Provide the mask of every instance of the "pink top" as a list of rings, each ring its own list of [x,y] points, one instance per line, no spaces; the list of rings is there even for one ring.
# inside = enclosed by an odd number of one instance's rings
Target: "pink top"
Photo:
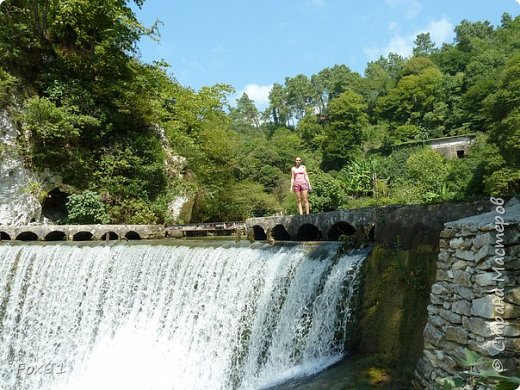
[[[292,172],[293,170],[294,184],[307,184],[305,177],[305,173],[306,171],[305,166],[301,165],[298,168],[294,167],[293,166]]]

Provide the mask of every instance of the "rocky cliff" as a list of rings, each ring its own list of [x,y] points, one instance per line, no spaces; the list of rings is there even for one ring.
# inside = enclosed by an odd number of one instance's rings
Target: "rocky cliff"
[[[0,219],[0,225],[26,225],[32,222],[40,222],[42,217],[42,209],[40,203],[37,198],[32,192],[37,192],[39,186],[34,175],[25,168],[18,151],[17,140],[18,132],[6,110],[0,110]]]

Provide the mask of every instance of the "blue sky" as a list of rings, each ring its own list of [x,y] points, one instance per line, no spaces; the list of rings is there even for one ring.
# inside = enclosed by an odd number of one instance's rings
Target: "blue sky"
[[[238,95],[245,91],[261,108],[265,107],[268,93],[273,83],[283,84],[285,78],[303,74],[309,76],[336,64],[345,64],[362,75],[367,63],[391,52],[407,56],[411,54],[414,40],[418,33],[429,32],[436,43],[453,42],[453,29],[461,20],[480,21],[487,20],[497,26],[504,11],[514,16],[520,15],[520,0],[368,0],[362,1],[340,0],[266,0],[258,1],[234,0],[194,0],[188,1],[146,0],[141,10],[136,10],[137,18],[148,27],[158,19],[163,23],[160,29],[160,44],[145,38],[139,44],[142,60],[146,62],[163,59],[171,65],[171,72],[181,84],[195,89],[220,83],[232,84]]]

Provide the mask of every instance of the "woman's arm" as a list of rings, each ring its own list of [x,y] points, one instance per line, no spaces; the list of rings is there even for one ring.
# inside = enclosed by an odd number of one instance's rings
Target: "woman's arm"
[[[294,178],[294,168],[291,168],[291,177],[290,192],[293,192]]]
[[[305,166],[304,168],[304,176],[307,183],[309,187],[309,189],[312,187],[310,182]]]

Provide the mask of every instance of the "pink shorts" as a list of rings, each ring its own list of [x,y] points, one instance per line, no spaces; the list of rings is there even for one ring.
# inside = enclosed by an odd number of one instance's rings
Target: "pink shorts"
[[[295,184],[294,183],[293,188],[295,192],[308,191],[309,189],[309,187],[307,183],[302,183],[300,184]]]

